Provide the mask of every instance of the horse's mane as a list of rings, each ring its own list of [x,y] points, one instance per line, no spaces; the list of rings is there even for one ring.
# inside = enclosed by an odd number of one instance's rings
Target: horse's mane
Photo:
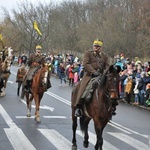
[[[102,76],[101,80],[100,81],[100,89],[104,88],[106,84],[107,75],[108,71],[108,69],[107,69]]]

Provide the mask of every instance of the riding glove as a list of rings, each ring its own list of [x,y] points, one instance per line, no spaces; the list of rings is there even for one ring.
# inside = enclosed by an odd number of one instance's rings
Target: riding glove
[[[98,73],[97,71],[93,73],[92,76],[92,77],[96,77],[100,75],[100,73]]]

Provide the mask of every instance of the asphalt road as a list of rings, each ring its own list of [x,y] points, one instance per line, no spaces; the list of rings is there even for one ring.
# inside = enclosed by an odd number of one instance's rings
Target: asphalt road
[[[6,90],[6,94],[4,97],[0,97],[0,150],[58,150],[71,150],[72,132],[71,110],[70,103],[70,99],[71,95],[72,87],[66,86],[60,87],[60,81],[55,77],[51,77],[52,87],[45,93],[41,103],[40,115],[41,117],[41,123],[39,124],[35,122],[34,117],[35,106],[33,102],[32,107],[32,115],[30,119],[26,117],[27,110],[25,101],[20,99],[17,95],[17,85],[15,82],[17,66],[12,66],[11,69],[12,74],[9,79]],[[145,110],[138,107],[133,106],[120,102],[117,108],[117,115],[112,118],[114,119],[110,122],[108,124],[104,130],[103,136],[104,140],[103,150],[150,150],[150,111]],[[95,133],[94,128],[92,120],[89,126],[89,135],[90,137],[89,142],[90,142],[88,150],[94,150],[95,140]],[[85,150],[82,145],[83,138],[78,125],[77,136],[77,142],[79,150]]]

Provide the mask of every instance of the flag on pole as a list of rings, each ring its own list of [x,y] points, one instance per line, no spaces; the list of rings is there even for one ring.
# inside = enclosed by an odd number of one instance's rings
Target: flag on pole
[[[2,34],[0,34],[0,41],[4,40],[3,39]]]
[[[38,27],[37,22],[35,20],[33,23],[34,30],[35,29],[40,36],[42,36],[42,34]]]

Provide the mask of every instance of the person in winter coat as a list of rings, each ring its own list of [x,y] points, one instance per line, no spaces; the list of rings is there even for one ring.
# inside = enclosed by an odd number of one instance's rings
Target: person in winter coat
[[[83,92],[87,91],[85,90],[87,87],[92,78],[101,76],[99,75],[102,74],[103,74],[104,70],[108,68],[106,67],[109,67],[108,56],[103,52],[102,51],[103,42],[97,39],[93,43],[93,50],[86,51],[84,55],[83,62],[83,64],[85,71],[82,79],[77,85],[72,92],[78,93],[74,99],[76,100],[73,102],[72,103],[73,106],[76,107],[75,116],[80,117],[82,116],[82,104],[85,103],[85,100],[88,101],[92,98],[92,94],[94,90],[94,87],[91,88],[93,89],[89,89],[89,90],[86,94]],[[86,96],[84,97],[83,98],[83,93]]]

